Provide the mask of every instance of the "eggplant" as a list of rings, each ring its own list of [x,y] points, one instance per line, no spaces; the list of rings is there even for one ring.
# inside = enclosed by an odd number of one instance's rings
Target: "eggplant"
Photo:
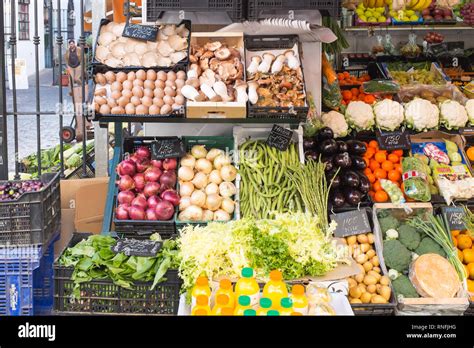
[[[303,146],[304,150],[308,150],[316,148],[317,144],[317,143],[315,138],[304,138],[303,142]]]
[[[346,171],[343,175],[342,177],[343,185],[350,188],[358,188],[360,183],[359,175],[356,172],[352,171]]]
[[[333,162],[333,156],[324,156],[326,157],[322,157],[321,160],[322,163],[325,163],[325,170],[326,172],[330,171],[335,168]]]
[[[359,191],[354,189],[350,189],[352,190],[347,191],[345,197],[346,202],[349,204],[353,206],[356,206],[361,202],[362,198],[362,193]]]
[[[352,165],[352,161],[350,156],[348,152],[344,152],[339,154],[338,154],[333,157],[333,162],[336,167],[347,168],[348,168]]]
[[[359,186],[359,190],[364,194],[368,193],[370,189],[370,182],[366,176],[362,174],[363,175],[359,175],[359,182],[360,180]]]
[[[317,135],[317,139],[320,141],[322,141],[335,138],[334,137],[334,133],[332,129],[328,127],[324,127],[320,129]]]
[[[360,141],[354,140],[350,140],[346,142],[346,143],[348,147],[348,151],[353,155],[363,155],[366,151],[367,149],[366,144]]]
[[[362,157],[358,156],[352,156],[352,164],[354,168],[354,169],[358,170],[362,170],[366,169],[367,166],[365,161]]]
[[[330,170],[325,172],[327,181],[328,182],[334,177],[335,177],[338,172],[338,169],[336,168],[334,168]],[[342,184],[342,179],[341,182]]]
[[[319,157],[319,153],[317,151],[311,150],[307,150],[305,153],[305,158],[310,159],[316,161],[318,161]]]
[[[334,139],[325,139],[327,140],[323,140],[319,147],[320,151],[323,155],[331,155],[337,153],[338,148],[337,143]]]
[[[331,202],[332,206],[337,208],[341,207],[346,203],[345,198],[343,193],[339,191],[334,191],[332,195],[331,196]]]
[[[340,175],[337,175],[333,177],[332,180],[331,188],[336,188],[340,187],[342,182],[341,177]],[[329,184],[331,182],[331,178],[329,178],[328,181]]]
[[[339,153],[346,152],[348,151],[348,147],[345,141],[343,141],[339,140],[338,142],[337,140],[338,150]]]

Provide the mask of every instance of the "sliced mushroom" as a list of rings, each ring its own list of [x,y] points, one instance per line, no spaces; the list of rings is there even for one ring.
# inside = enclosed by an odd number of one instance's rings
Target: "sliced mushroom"
[[[226,47],[222,47],[214,52],[216,59],[217,57],[220,61],[228,59],[231,55],[231,51]]]
[[[204,49],[210,51],[215,51],[220,48],[221,48],[222,44],[222,43],[218,41],[213,41],[215,42],[209,42],[204,45]]]

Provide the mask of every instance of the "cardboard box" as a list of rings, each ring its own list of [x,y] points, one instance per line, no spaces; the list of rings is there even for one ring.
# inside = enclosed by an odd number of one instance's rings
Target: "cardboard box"
[[[67,246],[71,238],[73,233],[76,231],[74,223],[75,213],[75,209],[61,209],[61,230],[60,239],[55,243],[54,248],[55,258],[57,258]]]
[[[100,233],[102,229],[102,224],[103,220],[108,188],[108,180],[101,182],[94,182],[84,186],[80,187],[77,191],[75,200],[76,204],[74,224],[78,232],[85,232]]]
[[[110,178],[105,177],[103,178],[80,179],[72,180],[61,180],[60,186],[61,192],[61,209],[76,209],[76,194],[81,187],[88,186],[94,184],[100,183],[104,183],[108,184]]]

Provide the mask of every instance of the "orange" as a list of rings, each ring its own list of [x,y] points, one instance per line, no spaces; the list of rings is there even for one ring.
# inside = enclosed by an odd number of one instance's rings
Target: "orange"
[[[338,73],[337,76],[338,80],[344,80],[344,74],[340,73]]]
[[[472,247],[472,241],[470,237],[466,235],[460,235],[457,237],[458,247],[461,250],[468,249]]]
[[[378,147],[378,142],[375,140],[371,140],[369,143],[369,147],[371,147],[375,149],[379,148]]]
[[[375,172],[375,170],[376,170],[380,168],[380,164],[378,162],[374,160],[370,160],[370,164],[369,166],[372,171]]]
[[[460,261],[463,262],[463,255],[462,250],[461,252],[458,248],[457,250],[457,254]],[[453,240],[456,241],[456,239]]]
[[[460,235],[461,231],[459,230],[451,230],[451,235],[454,237],[456,237]]]
[[[367,175],[372,174],[372,172],[370,168],[365,168],[363,172],[366,176]]]
[[[392,162],[387,160],[382,163],[381,168],[388,172],[389,171],[393,169],[393,167],[394,167]]]
[[[457,248],[458,244],[457,238],[453,237],[452,239],[453,243],[453,245]],[[460,259],[461,259],[462,262],[462,255],[463,255],[461,251],[458,248],[457,250],[458,252],[458,256],[461,255]]]
[[[387,177],[387,173],[384,169],[378,168],[380,169],[376,169],[374,172],[375,177],[379,179],[386,179]]]
[[[393,150],[392,153],[393,154],[397,155],[398,157],[402,157],[403,155],[403,150]]]
[[[382,162],[386,161],[386,157],[385,153],[384,153],[380,151],[378,151],[375,155],[375,160],[379,163],[384,163]]]
[[[376,177],[371,173],[370,174],[366,174],[367,177],[370,183],[374,183],[376,181]]]
[[[399,182],[401,179],[401,174],[396,170],[390,170],[388,173],[388,179],[394,182]]]
[[[377,191],[374,196],[375,203],[376,202],[380,202],[378,203],[386,202],[388,199],[389,198],[386,192],[384,191]]]
[[[359,91],[358,88],[353,88],[349,91],[351,91],[352,95],[357,96],[359,95]]]
[[[370,159],[366,157],[363,157],[363,158],[365,162],[367,167],[369,167],[370,161]]]
[[[474,292],[474,282],[473,280],[469,280],[468,278],[467,283],[468,291],[470,292]]]
[[[371,147],[370,146],[369,144],[366,152],[365,155],[365,157],[370,159],[371,158],[373,157],[376,151],[375,148]]]
[[[368,95],[364,97],[364,102],[369,104],[373,104],[376,100],[374,96],[372,95]]]
[[[466,154],[470,161],[474,161],[474,146],[469,147],[466,151]]]
[[[373,200],[374,198],[375,192],[373,191],[369,191],[368,194]]]
[[[380,191],[384,190],[383,189],[379,180],[378,179],[375,183],[374,181],[373,188],[376,192]]]
[[[346,100],[350,100],[354,97],[353,96],[350,90],[344,90],[342,93],[343,99]]]
[[[395,170],[399,172],[401,175],[402,171],[402,165],[400,164],[395,164],[394,166]]]
[[[468,264],[474,262],[474,250],[472,249],[465,249],[461,252],[463,252],[463,259],[466,264]]]
[[[468,271],[468,275],[470,279],[474,279],[474,263],[470,263],[467,265]]]
[[[393,164],[399,163],[399,157],[396,155],[392,153],[393,154],[389,154],[387,158],[390,162],[395,163]]]
[[[350,77],[350,76],[349,72],[345,71],[344,73],[343,71],[344,78],[346,79]]]

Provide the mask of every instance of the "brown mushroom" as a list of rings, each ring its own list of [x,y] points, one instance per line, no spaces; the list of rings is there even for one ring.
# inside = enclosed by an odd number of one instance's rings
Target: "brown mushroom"
[[[199,64],[201,69],[204,71],[204,70],[209,69],[209,59],[207,58],[205,59],[201,59]]]
[[[241,57],[241,55],[238,49],[232,47],[230,48],[229,49],[231,53],[231,57],[238,58],[240,59]]]
[[[231,51],[226,47],[222,47],[214,52],[216,58],[217,58],[222,61],[225,60],[227,60],[231,55]]]
[[[210,51],[206,51],[200,56],[200,60],[209,59],[213,57],[214,56],[214,52]]]
[[[196,63],[198,62],[198,58],[196,58],[196,56],[191,54],[189,57],[190,62],[192,63]]]
[[[220,62],[217,58],[212,58],[211,60],[210,58],[209,64],[209,68],[215,72],[217,72]]]
[[[233,76],[237,75],[237,70],[233,63],[226,61],[225,62],[221,62],[221,63],[218,68],[218,74],[222,80],[222,81],[226,82]]]
[[[205,44],[204,49],[210,51],[214,52],[215,51],[222,47],[222,43],[218,41],[213,41],[215,42],[209,42]]]

